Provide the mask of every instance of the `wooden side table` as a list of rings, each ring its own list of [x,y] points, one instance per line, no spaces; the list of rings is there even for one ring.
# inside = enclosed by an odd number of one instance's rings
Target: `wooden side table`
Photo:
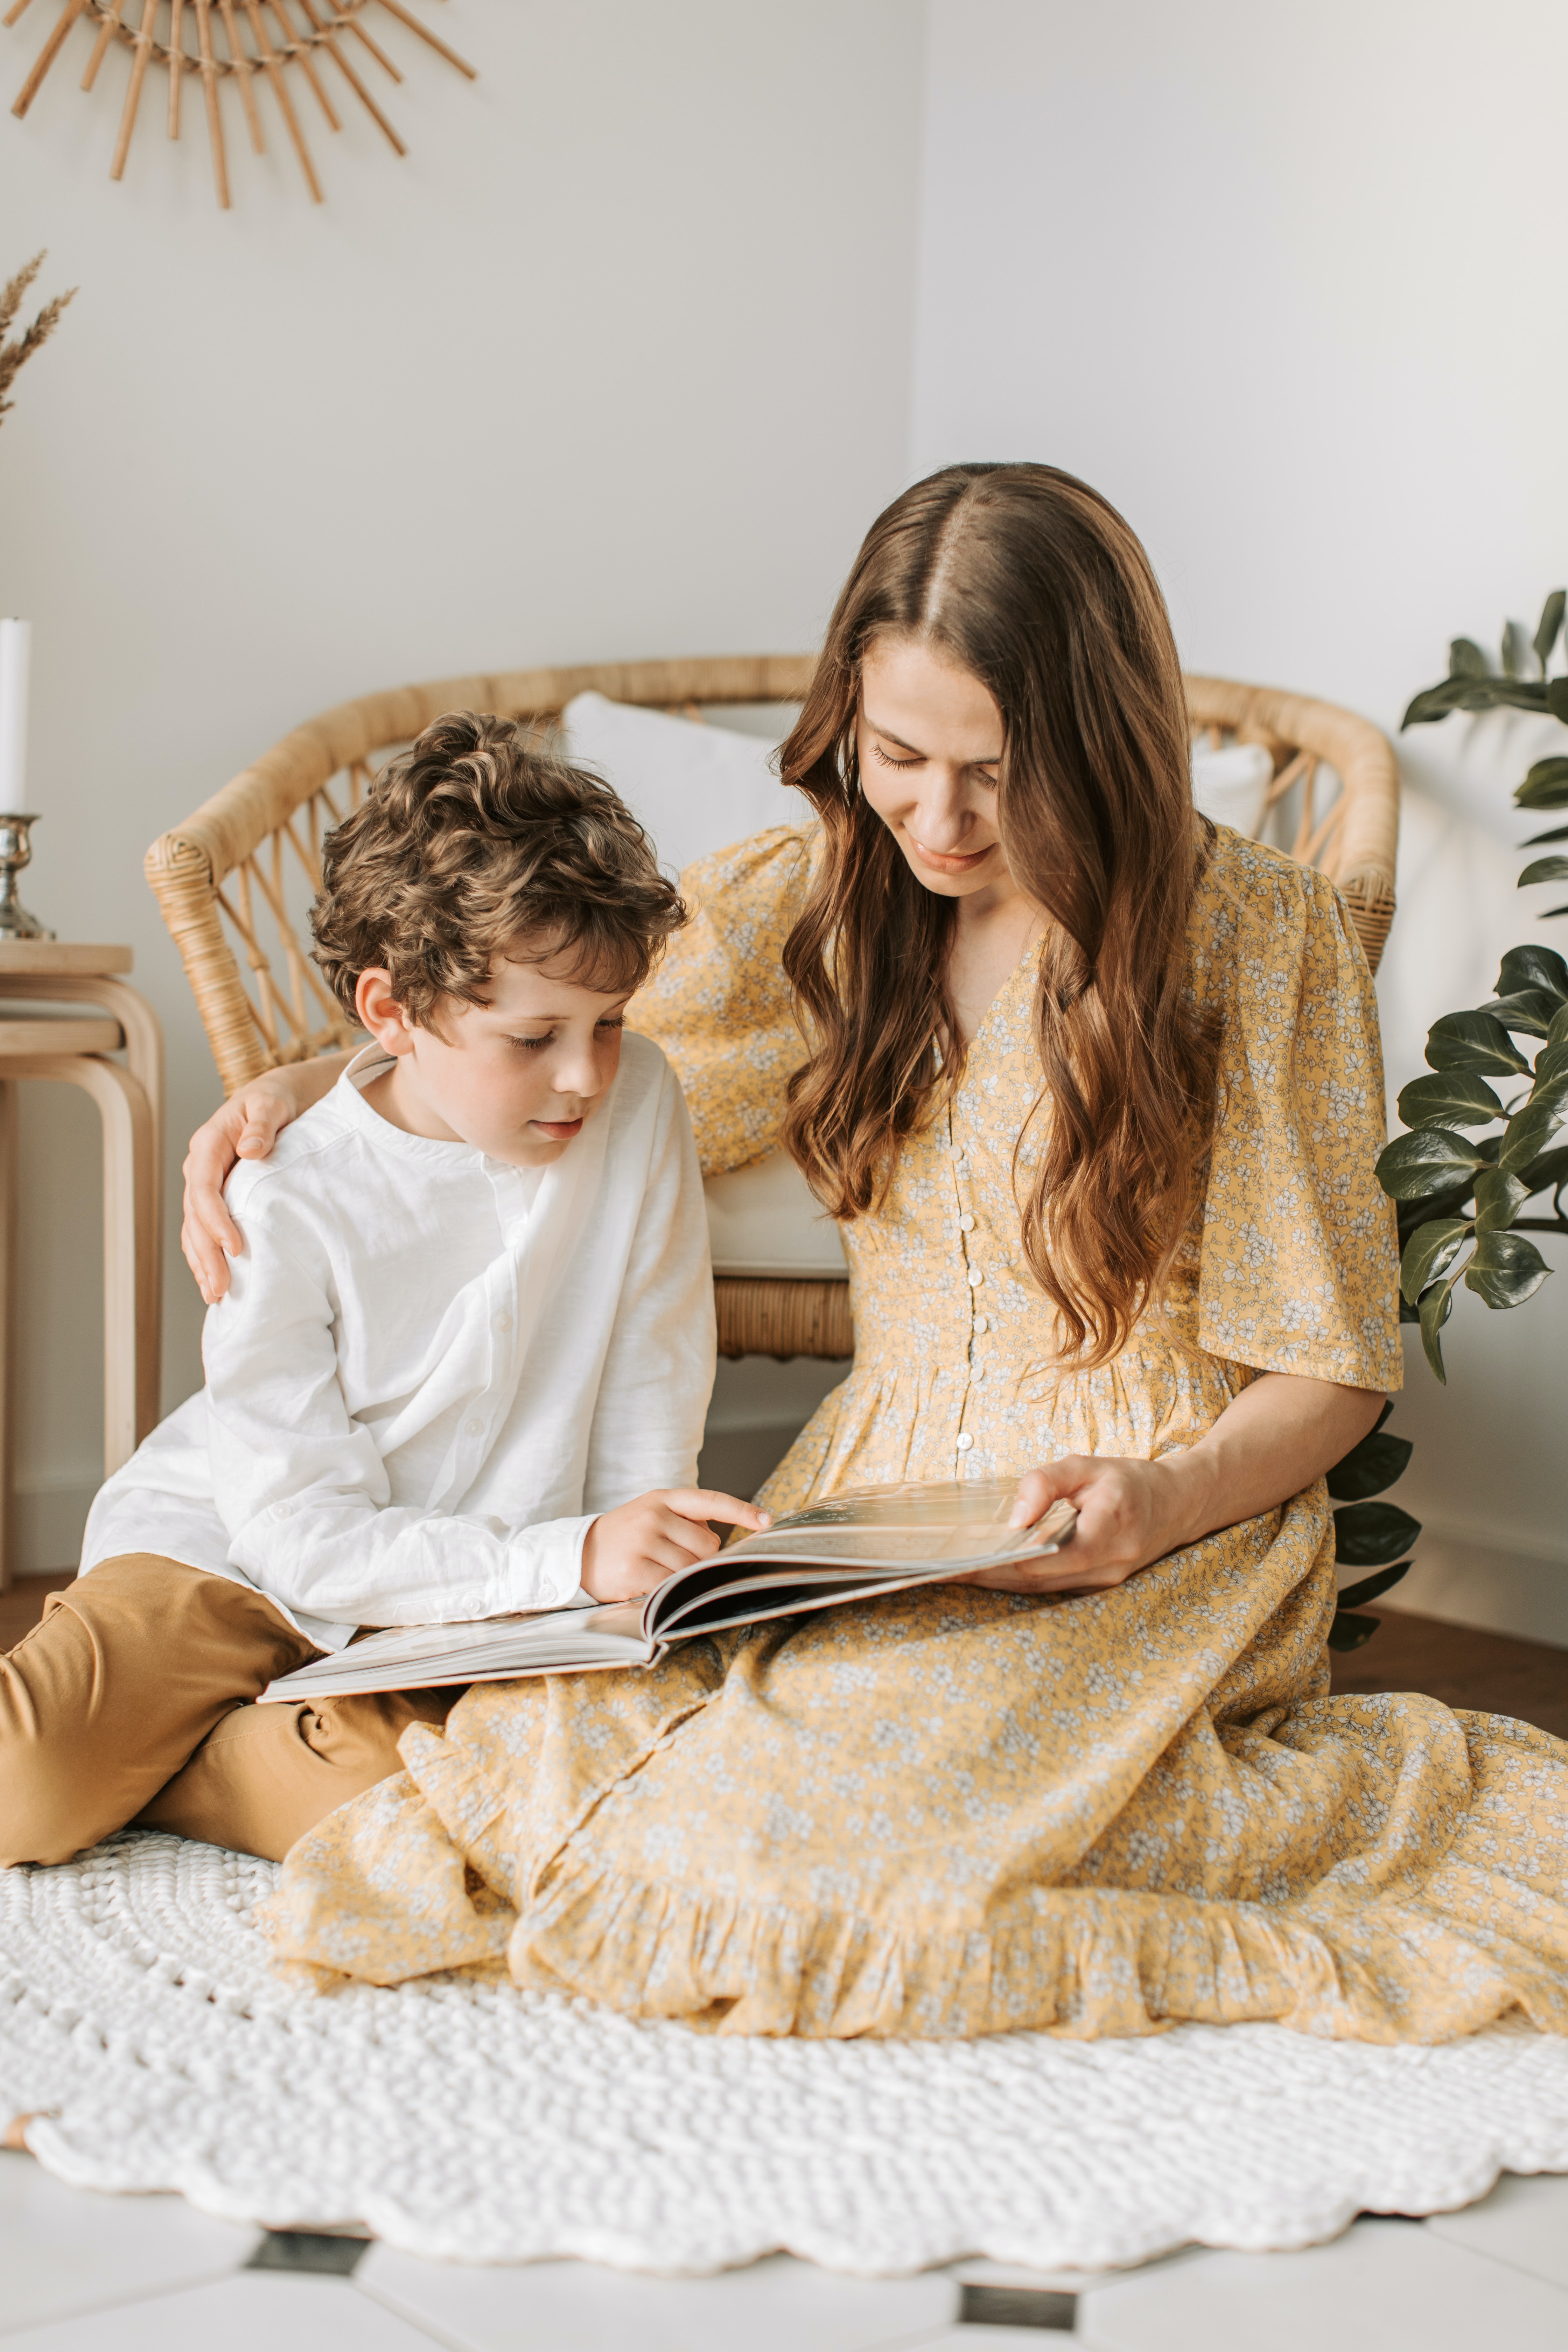
[[[100,1111],[103,1139],[105,1381],[105,1475],[120,1466],[158,1420],[162,1318],[162,1185],[164,1097],[163,1036],[153,1008],[124,980],[134,961],[130,947],[0,940],[0,1591],[13,1574],[17,1223],[17,1081],[35,1078],[78,1085],[90,1095]],[[31,1010],[34,1004],[81,1004],[81,1016]],[[108,1057],[124,1049],[126,1066]]]

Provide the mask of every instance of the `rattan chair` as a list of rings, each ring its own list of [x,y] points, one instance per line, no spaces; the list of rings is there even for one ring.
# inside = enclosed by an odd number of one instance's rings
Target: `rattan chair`
[[[271,1067],[342,1049],[355,1036],[303,949],[304,910],[318,884],[321,835],[359,801],[376,766],[444,711],[464,708],[549,724],[575,695],[590,688],[614,699],[696,715],[706,708],[799,701],[814,668],[811,656],[762,656],[594,665],[451,678],[363,697],[299,726],[151,847],[145,871],[184,961],[226,1094]],[[1185,681],[1194,735],[1266,745],[1273,759],[1272,820],[1291,819],[1293,856],[1324,869],[1342,891],[1371,964],[1375,968],[1393,915],[1399,782],[1392,749],[1378,729],[1339,707],[1281,691],[1194,676]],[[721,1352],[843,1358],[854,1349],[845,1281],[732,1278],[716,1283]]]

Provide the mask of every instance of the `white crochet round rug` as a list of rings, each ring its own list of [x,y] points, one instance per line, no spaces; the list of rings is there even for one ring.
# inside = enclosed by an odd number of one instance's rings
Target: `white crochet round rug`
[[[1297,2246],[1335,2234],[1362,2209],[1424,2215],[1482,2195],[1500,2171],[1568,2170],[1568,2042],[1499,2031],[1455,2045],[1389,2049],[1316,2041],[1277,2027],[1184,2028],[1144,2041],[1075,2043],[1024,2033],[964,2043],[732,2040],[631,2022],[583,2003],[448,1979],[318,1997],[274,1979],[251,1909],[272,1888],[274,1866],[159,1834],[125,1834],[64,1867],[0,1871],[0,2120],[37,2110],[27,2145],[62,2180],[106,2190],[177,2189],[207,2212],[279,2227],[360,2221],[391,2244],[427,2257],[492,2262],[564,2254],[660,2272],[708,2272],[781,2248],[835,2269],[886,2275],[976,2253],[1043,2269],[1129,2263],[1187,2241],[1242,2249]]]

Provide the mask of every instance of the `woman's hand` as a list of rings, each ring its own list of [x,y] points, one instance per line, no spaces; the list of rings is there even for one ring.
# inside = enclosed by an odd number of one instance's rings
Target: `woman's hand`
[[[1055,1500],[1066,1497],[1079,1511],[1078,1527],[1059,1554],[963,1579],[995,1590],[1026,1592],[1094,1591],[1122,1583],[1139,1570],[1213,1532],[1278,1507],[1326,1474],[1373,1427],[1385,1402],[1383,1394],[1302,1376],[1270,1372],[1259,1375],[1236,1397],[1197,1444],[1152,1463],[1129,1457],[1068,1456],[1025,1475],[1009,1523],[1014,1528],[1033,1526]]]
[[[184,1187],[181,1246],[205,1304],[211,1306],[226,1294],[230,1282],[227,1256],[240,1254],[244,1240],[223,1199],[223,1187],[237,1158],[262,1160],[269,1154],[282,1128],[329,1090],[348,1058],[341,1055],[264,1074],[231,1097],[192,1137],[184,1165]]]
[[[1024,1592],[1097,1590],[1118,1585],[1188,1538],[1173,1533],[1180,1501],[1165,1463],[1118,1457],[1066,1456],[1023,1476],[1009,1525],[1016,1528],[1034,1526],[1056,1500],[1068,1499],[1079,1512],[1077,1527],[1058,1553],[979,1573],[964,1580],[993,1590]]]
[[[648,1592],[678,1570],[716,1554],[721,1540],[709,1525],[710,1519],[759,1532],[772,1524],[771,1514],[721,1492],[695,1489],[651,1491],[595,1519],[584,1537],[579,1580],[595,1600],[602,1602],[636,1598]]]

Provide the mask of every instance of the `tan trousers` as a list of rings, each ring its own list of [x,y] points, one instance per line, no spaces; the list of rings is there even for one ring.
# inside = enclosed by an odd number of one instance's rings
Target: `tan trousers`
[[[411,1719],[443,1722],[457,1693],[426,1691],[324,1701],[318,1706],[249,1704],[270,1680],[320,1654],[266,1597],[249,1588],[153,1554],[119,1557],[46,1600],[43,1618],[0,1663],[0,1865],[62,1861],[131,1822],[273,1859],[348,1799],[401,1768],[396,1741]]]

